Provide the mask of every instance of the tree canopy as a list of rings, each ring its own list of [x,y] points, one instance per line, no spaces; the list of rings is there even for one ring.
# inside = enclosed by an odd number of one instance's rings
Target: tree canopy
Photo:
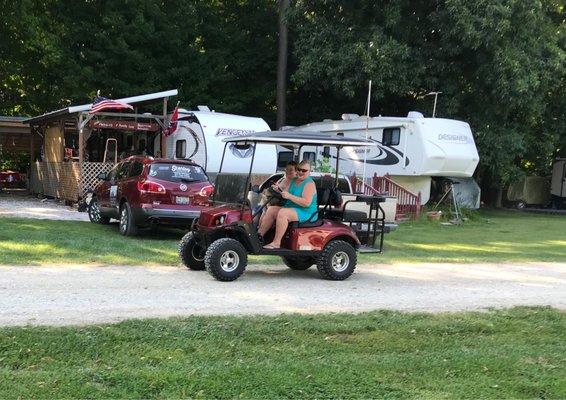
[[[296,125],[364,110],[368,80],[373,80],[372,114],[405,115],[412,109],[431,116],[432,98],[424,95],[439,90],[437,116],[468,121],[473,129],[482,159],[477,175],[485,185],[498,186],[511,181],[523,173],[548,174],[552,158],[566,151],[565,101],[566,38],[563,0],[294,0],[287,14],[290,46],[287,123]],[[273,125],[275,118],[278,7],[276,0],[200,1],[110,0],[0,0],[0,115],[33,115],[70,104],[89,102],[98,88],[108,97],[119,97],[179,87],[182,106],[205,104],[222,111],[261,116]]]

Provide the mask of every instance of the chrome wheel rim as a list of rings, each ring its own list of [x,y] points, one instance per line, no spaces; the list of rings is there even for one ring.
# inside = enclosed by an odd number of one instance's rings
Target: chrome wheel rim
[[[90,207],[90,213],[91,219],[97,222],[100,221],[101,216],[100,215],[100,211],[98,207],[96,202],[93,200]]]
[[[231,250],[227,250],[221,255],[220,260],[220,266],[223,271],[228,272],[232,272],[237,269],[240,261],[239,255],[235,251]]]
[[[340,251],[335,254],[332,258],[331,264],[333,269],[337,272],[342,272],[346,270],[348,268],[350,261],[348,254],[344,252]]]
[[[120,215],[120,229],[123,233],[124,232],[126,231],[127,223],[127,211],[125,207],[124,207],[121,212]]]

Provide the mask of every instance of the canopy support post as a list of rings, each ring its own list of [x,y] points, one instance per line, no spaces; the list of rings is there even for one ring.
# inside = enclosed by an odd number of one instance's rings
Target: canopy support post
[[[164,134],[163,127],[162,130],[160,138],[160,157],[165,159],[166,155],[166,139]],[[163,120],[166,121],[167,115],[167,110],[168,98],[166,97],[164,98],[163,99]]]
[[[80,112],[78,121],[79,131],[79,163],[81,167],[81,169],[84,161],[84,130],[83,117],[83,113],[81,113]]]

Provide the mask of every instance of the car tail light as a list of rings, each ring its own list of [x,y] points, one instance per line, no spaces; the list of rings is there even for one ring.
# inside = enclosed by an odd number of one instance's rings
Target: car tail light
[[[209,185],[204,187],[199,191],[199,195],[202,197],[209,197],[213,194],[214,190],[214,187],[211,185]]]
[[[143,181],[138,181],[137,187],[140,192],[145,193],[157,193],[162,194],[166,193],[166,190],[164,186],[158,183],[151,181],[145,180],[141,180]]]

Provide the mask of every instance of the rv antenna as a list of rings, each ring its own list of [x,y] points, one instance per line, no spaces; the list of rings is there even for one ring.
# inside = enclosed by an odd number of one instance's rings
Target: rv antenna
[[[434,95],[434,102],[433,109],[432,118],[435,118],[436,107],[437,103],[437,98],[439,94],[442,94],[442,92],[431,92],[426,94],[425,93],[425,97],[427,96]]]
[[[371,88],[372,82],[373,81],[369,80],[368,95],[367,99],[366,116],[366,126],[365,137],[366,143],[368,139],[369,119],[370,110]],[[368,148],[364,148],[364,161],[363,168],[362,181],[365,185],[366,170],[367,152]],[[364,188],[363,189],[363,184],[362,187],[362,193]]]

